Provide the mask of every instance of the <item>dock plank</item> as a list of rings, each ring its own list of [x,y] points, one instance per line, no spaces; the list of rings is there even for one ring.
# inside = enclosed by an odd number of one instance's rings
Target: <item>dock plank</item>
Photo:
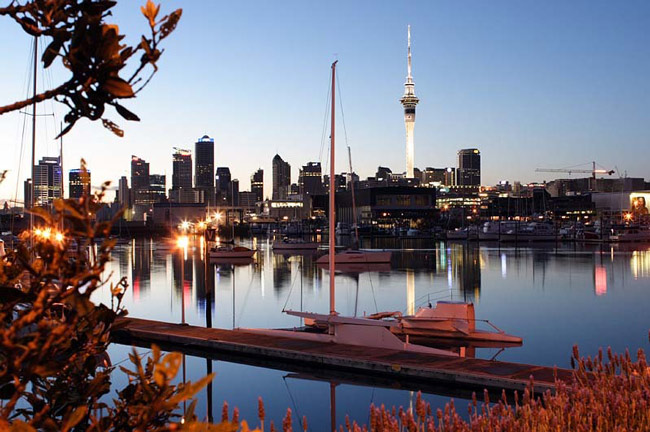
[[[262,335],[244,330],[216,329],[134,318],[121,318],[119,328],[114,331],[115,339],[122,344],[137,341],[147,343],[165,343],[180,351],[186,348],[208,352],[220,352],[248,356],[254,356],[287,362],[297,362],[362,374],[424,381],[428,383],[461,385],[498,390],[522,390],[528,385],[531,375],[534,379],[536,393],[555,388],[555,377],[564,381],[571,381],[573,374],[571,370],[524,364],[469,358],[451,357],[313,341],[297,340],[289,337]]]

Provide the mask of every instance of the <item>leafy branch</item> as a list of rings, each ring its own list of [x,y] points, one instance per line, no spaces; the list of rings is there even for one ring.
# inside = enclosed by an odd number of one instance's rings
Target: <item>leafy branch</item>
[[[119,115],[129,121],[139,121],[139,117],[121,104],[119,100],[133,98],[147,85],[158,70],[157,63],[164,50],[160,48],[161,42],[174,31],[182,15],[182,10],[178,9],[158,19],[160,7],[149,0],[141,9],[149,27],[149,35],[142,35],[138,44],[131,46],[121,43],[125,36],[120,34],[118,26],[106,22],[117,1],[109,0],[30,0],[26,1],[12,0],[6,7],[0,7],[0,16],[12,17],[30,36],[47,38],[49,43],[41,58],[43,68],[49,68],[58,57],[71,75],[67,81],[55,87],[24,100],[0,107],[0,114],[18,110],[35,103],[53,99],[67,106],[69,110],[64,118],[66,125],[60,135],[68,133],[79,119],[101,120],[104,126],[120,137],[124,131],[115,123],[104,116],[106,105],[113,106]],[[137,66],[132,74],[126,78],[123,70],[135,55],[139,55]],[[150,69],[147,78],[142,76]]]

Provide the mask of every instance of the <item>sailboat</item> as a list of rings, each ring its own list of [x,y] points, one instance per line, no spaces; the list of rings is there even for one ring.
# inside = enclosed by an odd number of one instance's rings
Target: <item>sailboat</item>
[[[329,314],[323,314],[308,312],[285,310],[288,315],[296,316],[304,319],[306,324],[312,322],[324,323],[327,327],[327,331],[322,333],[293,330],[261,329],[246,329],[245,332],[253,332],[258,334],[297,339],[384,349],[411,352],[425,353],[435,355],[458,356],[449,351],[412,344],[407,341],[400,340],[390,329],[398,324],[394,322],[353,317],[340,316],[335,308],[335,272],[338,259],[328,261],[329,273]],[[335,90],[336,68],[337,60],[332,65],[331,117],[330,158],[330,179],[334,179],[335,165]],[[329,204],[329,256],[335,256],[335,182],[330,181]]]
[[[352,168],[351,153],[350,147],[348,146],[349,169],[351,174],[351,191],[353,211],[353,224],[355,238],[355,242],[352,248],[334,255],[337,264],[347,265],[370,264],[385,264],[390,266],[391,256],[391,251],[378,251],[358,250],[359,243],[358,225],[356,207],[355,192],[354,177]],[[330,254],[326,254],[317,260],[317,264],[322,265],[327,264],[330,260]],[[336,230],[339,230],[339,226],[337,226]]]

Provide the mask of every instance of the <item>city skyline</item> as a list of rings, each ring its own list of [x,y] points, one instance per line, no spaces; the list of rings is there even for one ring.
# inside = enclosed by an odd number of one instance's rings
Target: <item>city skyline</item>
[[[403,109],[398,103],[404,80],[404,29],[411,23],[419,97],[426,101],[418,106],[417,168],[455,166],[456,152],[463,148],[481,148],[484,184],[494,184],[502,179],[528,181],[552,180],[552,175],[533,172],[538,167],[564,167],[592,161],[630,176],[649,177],[644,159],[637,157],[648,141],[649,83],[650,62],[644,53],[650,38],[645,29],[650,7],[642,2],[617,5],[598,3],[549,3],[532,8],[510,3],[464,5],[416,2],[406,11],[391,5],[337,5],[346,13],[334,26],[334,32],[318,20],[326,5],[287,4],[275,8],[259,3],[223,6],[206,3],[183,4],[169,1],[164,7],[184,6],[184,16],[150,87],[127,105],[143,119],[140,123],[123,123],[126,138],[116,138],[98,124],[84,121],[64,138],[64,172],[78,165],[81,156],[87,160],[96,184],[109,179],[115,188],[121,175],[128,175],[128,156],[136,153],[151,163],[152,171],[171,177],[171,147],[189,148],[204,133],[215,139],[215,166],[230,166],[233,177],[245,182],[258,167],[271,174],[271,159],[277,152],[292,164],[291,178],[297,178],[299,166],[309,161],[324,161],[320,152],[329,63],[338,52],[343,109],[355,172],[366,178],[381,164],[402,172],[404,161]],[[12,169],[0,188],[0,200],[13,198],[18,180],[18,197],[29,171],[28,135],[20,158],[23,116],[15,112],[0,117],[0,144],[9,151],[5,169]],[[0,29],[0,39],[15,47],[3,58],[1,100],[5,104],[21,98],[25,90],[30,41],[15,24]],[[52,140],[59,127],[61,108],[46,102],[38,107],[39,113],[56,112],[57,118],[40,119],[36,159],[58,155],[58,143]],[[136,4],[118,4],[114,20],[128,36],[137,37],[144,27]],[[345,152],[338,152],[337,171],[348,171]],[[56,82],[61,70],[53,67],[51,81]],[[265,180],[265,196],[270,195],[270,177]],[[337,142],[345,144],[342,127]]]

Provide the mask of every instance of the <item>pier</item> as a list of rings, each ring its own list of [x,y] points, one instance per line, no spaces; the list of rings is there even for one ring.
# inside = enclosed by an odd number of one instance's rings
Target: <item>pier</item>
[[[118,321],[119,329],[113,331],[113,338],[117,343],[147,346],[156,343],[165,349],[209,357],[214,354],[223,354],[232,359],[252,359],[251,364],[257,364],[261,361],[269,361],[268,365],[277,369],[296,370],[291,366],[311,367],[317,370],[329,369],[351,375],[373,376],[379,379],[392,379],[399,382],[420,383],[422,387],[441,386],[452,386],[456,388],[498,391],[503,389],[523,391],[533,377],[535,394],[555,388],[555,378],[568,382],[572,379],[572,370],[565,369],[471,358],[441,356],[293,339],[288,337],[272,337],[242,330],[225,330],[134,318],[122,318]]]

